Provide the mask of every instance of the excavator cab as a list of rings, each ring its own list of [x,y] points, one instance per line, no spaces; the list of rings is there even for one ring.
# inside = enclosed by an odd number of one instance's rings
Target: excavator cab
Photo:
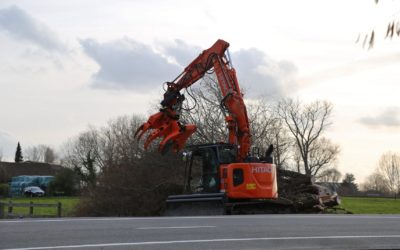
[[[188,146],[183,154],[186,162],[184,184],[184,192],[180,195],[172,195],[167,198],[166,203],[167,207],[165,215],[211,215],[226,214],[226,208],[225,204],[228,198],[221,188],[221,166],[226,166],[236,161],[238,149],[235,145],[224,143],[218,143],[216,144],[207,144]]]
[[[220,166],[224,164],[229,164],[235,162],[237,153],[237,150],[235,146],[230,144],[221,143],[219,144],[210,144],[198,145],[189,147],[185,153],[186,157],[185,186],[184,193],[216,193],[220,192]]]

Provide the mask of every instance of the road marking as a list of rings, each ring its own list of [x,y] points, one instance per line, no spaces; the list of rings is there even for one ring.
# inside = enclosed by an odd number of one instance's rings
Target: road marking
[[[282,218],[305,219],[316,219],[320,220],[326,218],[349,219],[395,219],[400,220],[400,216],[392,215],[320,215],[294,215],[287,214],[285,215],[238,215],[216,216],[197,216],[167,217],[135,217],[113,218],[77,218],[55,219],[29,219],[7,220],[0,220],[0,224],[3,223],[30,223],[53,222],[60,222],[99,221],[104,221],[145,220],[166,220],[189,219],[227,219],[231,220],[236,219],[278,219]]]
[[[256,238],[236,238],[214,239],[192,240],[186,240],[164,241],[155,241],[139,242],[117,243],[90,244],[76,245],[52,246],[34,247],[3,249],[1,250],[28,250],[51,249],[61,249],[84,248],[112,247],[125,246],[152,245],[173,244],[199,243],[219,242],[248,241],[268,241],[291,240],[311,240],[318,239],[316,240],[325,239],[354,239],[377,238],[400,238],[400,235],[359,235],[355,236],[311,236],[289,237],[278,237]]]
[[[217,226],[173,226],[169,227],[143,227],[137,228],[135,229],[144,230],[161,229],[188,229],[205,228],[214,228]]]

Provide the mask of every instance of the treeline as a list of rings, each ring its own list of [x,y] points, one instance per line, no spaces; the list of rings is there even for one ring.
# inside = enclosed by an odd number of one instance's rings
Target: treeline
[[[31,146],[26,149],[23,150],[21,145],[18,141],[16,148],[14,160],[16,163],[20,163],[26,161],[38,162],[51,163],[57,163],[61,162],[59,157],[51,146],[47,145],[41,144],[35,146]],[[4,160],[3,159],[3,154],[1,148],[0,149],[0,161]]]
[[[79,207],[80,215],[152,215],[161,213],[167,195],[181,193],[183,184],[184,164],[180,154],[170,153],[162,157],[157,151],[157,141],[155,141],[148,151],[143,151],[143,145],[134,138],[135,131],[145,121],[144,117],[133,115],[115,118],[102,127],[92,127],[66,142],[58,154],[50,146],[42,145],[31,147],[24,151],[24,158],[32,161],[57,162],[73,171],[81,181],[82,194],[84,198]],[[339,184],[339,193],[347,195],[358,194],[359,190],[384,194],[400,192],[400,155],[393,153],[383,155],[375,172],[369,176],[365,183],[356,186],[354,175],[347,172],[343,177],[336,165],[341,148],[324,135],[332,123],[331,117],[333,108],[332,104],[326,101],[315,101],[307,104],[295,99],[284,99],[276,100],[262,99],[254,101],[250,99],[246,102],[252,136],[253,154],[262,156],[271,143],[274,147],[273,158],[277,167],[311,175],[319,182]],[[185,94],[187,99],[181,111],[181,121],[196,124],[198,129],[189,140],[188,144],[227,142],[227,132],[224,112],[220,106],[221,94],[213,77],[206,77],[197,87],[188,89]],[[63,181],[60,176],[60,187]]]
[[[366,192],[379,195],[380,194],[385,195],[395,195],[400,194],[400,154],[393,152],[387,152],[382,155],[373,173],[368,176],[366,180],[361,186],[362,190]]]

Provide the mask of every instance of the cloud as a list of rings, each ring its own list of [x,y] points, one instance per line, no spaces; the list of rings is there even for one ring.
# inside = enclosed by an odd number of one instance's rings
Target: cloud
[[[381,127],[396,127],[400,126],[400,108],[395,107],[391,107],[386,109],[381,113],[375,116],[363,117],[358,120],[360,123],[372,128]]]
[[[59,51],[65,51],[66,49],[65,45],[58,39],[57,35],[50,30],[46,25],[39,21],[17,6],[14,5],[7,8],[0,9],[0,31],[3,30],[7,32],[15,38],[15,39],[28,41],[46,50]]]
[[[381,68],[387,66],[392,66],[398,63],[400,57],[400,53],[394,52],[396,53],[389,53],[381,55],[376,56],[372,55],[367,58],[356,60],[339,66],[318,71],[312,74],[301,78],[300,81],[303,84],[314,84],[320,82],[327,81],[341,77],[347,77],[358,74],[366,72],[370,72]]]
[[[182,40],[178,39],[175,39],[173,44],[163,44],[162,47],[163,52],[172,57],[183,67],[185,67],[190,63],[204,50],[197,46],[193,46],[186,43]]]
[[[297,69],[295,65],[288,61],[277,61],[269,57],[262,51],[255,48],[243,49],[231,53],[233,64],[237,72],[237,76],[241,87],[245,90],[246,98],[256,98],[262,95],[282,96],[290,93],[296,89],[297,85],[295,80]],[[170,57],[174,58],[181,65],[185,67],[198,55],[204,50],[199,47],[188,44],[181,40],[176,39],[174,45],[165,45],[163,51]]]
[[[86,39],[80,41],[85,53],[99,65],[99,71],[93,75],[92,87],[96,88],[111,89],[129,89],[143,91],[151,89],[155,87],[160,87],[162,83],[168,80],[173,80],[182,70],[180,66],[169,62],[166,58],[156,52],[149,46],[128,38],[125,38],[105,43],[100,43],[93,39]]]
[[[98,72],[93,75],[93,81],[92,86],[97,88],[112,89],[132,89],[141,91],[158,86],[162,83],[168,80],[172,80],[191,62],[204,50],[199,47],[188,44],[181,40],[177,39],[172,43],[159,43],[158,46],[162,54],[154,52],[151,46],[143,44],[128,38],[124,38],[116,41],[105,43],[100,43],[92,39],[81,40],[80,42],[86,54],[95,61],[96,61],[100,68]],[[249,49],[243,49],[232,53],[233,64],[237,71],[241,87],[245,89],[246,98],[256,98],[262,95],[282,96],[296,90],[296,82],[294,81],[297,70],[294,64],[290,62],[273,60],[260,50],[253,48]],[[176,65],[165,58],[171,59],[177,63]]]
[[[247,97],[258,97],[262,95],[283,96],[290,93],[295,90],[297,86],[296,83],[295,78],[297,71],[296,65],[288,61],[278,61],[269,57],[262,51],[255,48],[251,48],[249,49],[243,49],[232,53],[232,57],[233,65],[236,69],[241,86],[245,89],[245,93]]]

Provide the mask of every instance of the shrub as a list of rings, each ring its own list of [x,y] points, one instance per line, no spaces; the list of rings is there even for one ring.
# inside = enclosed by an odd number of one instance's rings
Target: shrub
[[[168,195],[182,193],[182,178],[184,171],[183,161],[175,154],[170,154],[165,156],[161,156],[157,153],[147,153],[144,157],[137,159],[129,163],[128,162],[107,166],[99,177],[96,187],[90,187],[84,197],[78,206],[77,213],[78,216],[150,216],[162,214],[165,204],[165,200]]]
[[[61,172],[58,173],[50,184],[49,187],[49,194],[52,195],[57,195],[72,196],[77,194],[79,190],[79,181],[77,176],[73,170],[68,168],[64,168]]]
[[[0,185],[0,197],[5,197],[9,196],[9,185],[5,183],[1,184]]]

